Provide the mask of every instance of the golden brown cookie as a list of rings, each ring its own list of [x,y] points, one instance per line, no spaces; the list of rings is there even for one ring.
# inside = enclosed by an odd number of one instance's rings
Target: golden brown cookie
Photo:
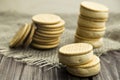
[[[74,55],[80,55],[85,54],[91,51],[92,51],[93,48],[91,44],[85,43],[72,43],[74,44],[69,44],[64,46],[59,49],[59,53],[63,55],[69,55],[67,56]]]
[[[81,14],[80,14],[79,18],[80,17],[89,21],[100,22],[105,22],[109,19],[107,18],[95,18],[87,16],[85,16]]]
[[[40,40],[35,40],[34,38],[33,43],[45,45],[56,44],[60,42],[60,39],[59,38],[53,41],[45,40],[44,41]]]
[[[81,40],[85,40],[89,41],[93,40],[91,41],[97,41],[101,38],[95,39],[93,39],[82,37],[77,34],[75,34],[75,38],[77,38]]]
[[[71,56],[67,55],[63,55],[59,53],[59,62],[65,65],[70,66],[77,66],[81,64],[85,64],[89,62],[93,59],[93,51],[91,51],[85,54],[79,55],[69,55]]]
[[[62,34],[64,30],[64,27],[63,29],[56,31],[50,31],[38,30],[36,31],[42,34],[54,35],[57,34]]]
[[[63,33],[55,34],[47,34],[41,33],[37,31],[36,30],[35,35],[36,35],[44,37],[53,38],[58,37]]]
[[[33,38],[43,40],[53,40],[57,38],[59,37],[52,38],[54,37],[48,37],[42,36],[35,34],[33,37]]]
[[[89,1],[83,1],[82,3],[81,1],[81,6],[89,10],[97,12],[108,12],[109,9],[105,6],[101,4],[95,2]]]
[[[37,27],[37,30],[39,31],[43,30],[41,31],[46,31],[50,32],[59,31],[63,30],[64,26],[63,27],[57,28],[49,28]]]
[[[60,22],[61,18],[59,16],[52,14],[40,14],[33,16],[32,19],[35,23],[44,24],[55,24]]]
[[[93,39],[95,39],[103,37],[105,33],[105,30],[103,29],[99,30],[101,29],[89,29],[79,26],[77,29],[76,34],[82,37]]]
[[[18,30],[20,31],[18,31],[10,42],[9,45],[12,49],[12,47],[17,47],[21,45],[29,33],[29,32],[31,28],[32,27],[28,25],[30,24],[27,24],[27,23]]]
[[[101,68],[100,61],[100,59],[96,56],[94,54],[93,59],[90,63],[89,61],[89,63],[77,66],[67,66],[67,71],[73,75],[82,77],[86,77],[93,76],[99,73]]]
[[[23,43],[24,47],[28,47],[32,41],[33,36],[36,28],[31,24],[29,25],[32,27],[30,32],[29,33],[29,34],[24,42],[24,45]]]
[[[105,6],[104,5],[93,2],[89,1],[83,1],[80,6],[81,6],[80,9],[81,16],[82,15],[88,17],[97,19],[101,20],[109,18],[108,17],[108,8]]]
[[[34,48],[41,49],[49,49],[57,47],[59,44],[60,43],[54,44],[50,45],[52,44],[48,45],[40,44],[33,43],[31,44]]]
[[[88,43],[92,45],[94,49],[97,48],[101,47],[103,44],[103,38],[95,39],[90,39],[79,36],[75,36],[75,42],[78,43]]]
[[[106,28],[105,23],[106,22],[100,22],[102,21],[98,22],[93,21],[86,19],[85,19],[80,16],[78,20],[78,26],[82,26],[86,28],[93,29],[101,29],[102,27],[102,30],[105,26]]]
[[[37,42],[41,42],[45,43],[57,41],[59,38],[60,37],[53,38],[49,38],[39,37],[35,37],[34,35],[33,40],[33,41]]]
[[[40,24],[36,24],[36,25],[38,28],[39,30],[39,28],[48,29],[55,29],[59,28],[64,27],[65,23],[65,21],[61,19],[59,23],[55,24],[47,25],[49,24],[43,24],[45,25]]]

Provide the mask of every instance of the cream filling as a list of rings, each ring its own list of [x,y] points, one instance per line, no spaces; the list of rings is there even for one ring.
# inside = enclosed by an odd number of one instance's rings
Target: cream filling
[[[85,8],[81,6],[80,11],[81,14],[85,16],[87,16],[92,18],[96,18],[100,19],[98,18],[103,19],[108,18],[108,12],[101,12],[103,11],[97,12],[86,9]]]
[[[99,73],[101,68],[100,63],[99,63],[96,65],[91,67],[85,68],[78,68],[80,67],[75,68],[71,67],[73,68],[70,67],[67,67],[67,71],[72,74],[77,76],[86,77],[95,75]]]
[[[87,63],[92,60],[93,56],[93,51],[90,52],[85,54],[79,55],[70,56],[66,55],[68,56],[64,55],[63,55],[59,53],[59,62],[62,63],[66,65],[78,65]]]
[[[99,28],[100,30],[100,28],[104,29],[105,25],[105,22],[96,22],[84,19],[80,17],[79,16],[78,22],[78,26],[82,26],[90,28]]]
[[[90,44],[94,47],[92,48],[97,48],[102,46],[103,44],[103,39],[102,38],[96,41],[94,40],[95,41],[91,40],[87,40],[79,39],[76,37],[75,38],[75,42],[76,42],[89,43]]]
[[[104,36],[105,32],[106,31],[90,31],[82,29],[81,30],[78,26],[77,32],[76,32],[79,36],[89,38],[95,38],[93,39],[97,38],[100,38]]]

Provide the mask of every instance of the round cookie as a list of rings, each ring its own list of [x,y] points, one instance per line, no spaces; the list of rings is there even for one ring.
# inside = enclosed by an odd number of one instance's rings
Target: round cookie
[[[94,18],[87,16],[83,16],[85,15],[80,14],[80,16],[78,16],[89,21],[100,22],[105,22],[109,19],[107,18]]]
[[[75,38],[77,38],[81,40],[93,41],[97,41],[101,38],[95,39],[94,39],[82,37],[77,34],[75,34]]]
[[[80,10],[80,14],[83,16],[93,18],[95,19],[99,19],[101,21],[105,20],[106,21],[108,17],[108,12],[97,12],[91,11],[83,7],[81,7]]]
[[[104,36],[105,32],[104,28],[103,30],[95,29],[97,30],[93,29],[94,30],[90,29],[92,30],[86,28],[80,27],[79,26],[76,32],[76,34],[80,35],[79,36],[93,39],[100,38]]]
[[[29,34],[25,41],[24,42],[24,47],[28,47],[32,41],[33,36],[36,28],[31,24],[30,26],[32,27],[30,32],[29,33]]]
[[[56,31],[49,31],[37,30],[37,32],[44,34],[52,35],[59,34],[63,33],[64,29],[64,27],[62,30]]]
[[[58,39],[60,37],[53,37],[55,38],[51,37],[46,37],[48,36],[44,37],[46,36],[42,36],[35,34],[33,37],[33,38],[41,40],[53,40],[51,41]]]
[[[25,33],[24,34],[24,35],[21,39],[21,40],[17,46],[18,46],[24,43],[25,39],[26,39],[30,32],[32,27],[31,28],[31,24],[28,24],[28,27]]]
[[[92,49],[93,49],[92,45],[85,43],[72,43],[74,44],[69,44],[64,46],[59,49],[59,61],[64,64],[67,65],[75,65],[84,64],[90,61],[91,60],[92,60],[93,53]]]
[[[99,40],[96,40],[92,39],[94,40],[88,40],[84,38],[79,36],[80,37],[75,37],[75,42],[79,43],[83,42],[81,43],[88,43],[92,45],[94,49],[95,48],[98,48],[102,46],[103,44],[103,38],[97,39]]]
[[[45,40],[46,41],[38,40],[33,40],[33,43],[39,44],[46,45],[56,44],[60,42],[60,39],[55,39],[57,40],[51,41],[47,40],[49,41]]]
[[[59,44],[60,43],[50,45],[46,45],[33,43],[31,45],[36,48],[39,49],[49,49],[57,47]]]
[[[49,25],[45,24],[44,25],[40,24],[35,24],[38,26],[38,30],[40,28],[50,29],[54,29],[63,27],[65,25],[65,21],[61,19],[59,23],[55,24],[51,25],[53,24]]]
[[[32,19],[35,23],[44,24],[55,24],[60,22],[61,18],[59,16],[52,14],[40,14],[33,16]]]
[[[104,5],[93,2],[89,1],[83,1],[80,6],[81,6],[80,9],[80,11],[81,15],[92,18],[95,18],[100,20],[101,19],[107,19],[108,17],[108,8],[105,6]]]
[[[67,71],[73,75],[82,77],[86,77],[93,76],[99,73],[101,68],[100,63],[100,59],[96,56],[94,54],[93,59],[90,63],[89,61],[89,63],[77,66],[67,66]]]
[[[52,31],[59,31],[63,30],[64,26],[57,28],[49,28],[37,27],[37,30],[39,31],[43,30],[42,31],[54,32]]]
[[[41,33],[37,31],[36,30],[35,35],[36,35],[44,37],[53,38],[61,36],[59,35],[63,33],[55,34],[47,34]]]
[[[59,62],[68,66],[76,66],[81,64],[85,64],[89,62],[93,59],[93,51],[91,51],[85,54],[79,55],[74,55],[70,56],[66,55],[63,55],[59,53]]]
[[[76,55],[80,55],[85,54],[91,51],[92,51],[93,48],[92,45],[85,43],[72,43],[74,44],[69,44],[64,46],[59,49],[59,53],[63,55],[68,55],[69,56]]]
[[[27,36],[31,28],[29,25],[30,24],[25,23],[27,24],[23,24],[25,25],[18,30],[20,31],[18,31],[10,42],[9,45],[12,49],[12,47],[17,47],[22,44],[25,39]]]
[[[38,37],[40,36],[36,37],[37,36],[36,34],[33,38],[33,41],[37,42],[41,42],[45,43],[57,41],[59,38],[59,37],[54,38],[50,38]]]
[[[96,31],[100,32],[101,31],[105,31],[106,29],[106,27],[98,28],[90,28],[82,26],[78,26],[79,29],[82,29],[90,31]]]
[[[102,30],[105,26],[106,28],[105,23],[106,22],[96,22],[85,19],[81,17],[79,17],[78,22],[78,26],[82,26],[90,29],[92,28],[93,29],[98,29],[102,28]]]
[[[81,1],[81,6],[89,10],[97,12],[108,12],[109,9],[105,6],[101,4],[90,1],[83,1],[82,3]]]

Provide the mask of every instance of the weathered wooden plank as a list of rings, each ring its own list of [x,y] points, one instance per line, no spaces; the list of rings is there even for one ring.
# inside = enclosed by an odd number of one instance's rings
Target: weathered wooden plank
[[[15,68],[14,78],[10,80],[20,80],[23,70],[23,69],[25,65],[21,63],[16,62],[16,70]]]
[[[17,65],[15,61],[14,63],[13,59],[10,63],[11,65],[8,67],[10,68],[7,73],[6,76],[6,80],[14,80],[14,76],[16,73],[15,74],[16,69],[16,65]]]
[[[1,65],[1,61],[3,57],[3,55],[0,55],[0,63]]]
[[[109,53],[102,56],[101,57],[101,64],[102,66],[100,74],[94,77],[93,76],[93,80],[119,80],[120,78],[120,72],[119,74],[120,70],[120,66],[119,68],[120,64],[120,60],[119,55],[120,57],[120,52],[112,51],[113,52],[109,52]]]
[[[114,57],[116,61],[117,64],[116,64],[118,75],[119,73],[118,77],[119,77],[118,79],[120,79],[120,55],[120,50],[113,53],[115,54],[112,55],[116,55]]]
[[[11,67],[10,68],[12,60],[13,59],[8,59],[7,57],[3,57],[1,61],[0,68],[0,76],[1,80],[6,80],[6,77],[8,72]]]
[[[57,73],[58,75],[57,76],[58,80],[89,80],[89,78],[85,78],[79,77],[74,76],[68,73],[65,68],[57,68]],[[55,70],[55,69],[54,68],[54,70]]]
[[[0,68],[0,80],[119,80],[120,78],[120,60],[119,55],[120,57],[120,51],[115,51],[113,52],[109,52],[109,53],[104,55],[100,57],[101,59],[101,63],[102,67],[101,72],[97,75],[92,77],[86,78],[82,78],[74,76],[68,73],[65,68],[61,67],[63,68],[54,68],[50,70],[46,71],[47,67],[42,68],[35,66],[29,66],[25,64],[16,62],[11,58],[4,57],[4,55],[1,59]]]
[[[42,80],[42,72],[41,68],[37,67],[34,67],[34,70],[33,75],[34,79],[32,80]]]
[[[24,64],[16,62],[11,58],[3,57],[1,61],[0,68],[0,80],[19,80],[22,69],[23,65]]]
[[[21,76],[20,80],[33,80],[33,75],[34,77],[33,73],[33,69],[34,70],[32,66],[25,65]]]
[[[58,75],[58,68],[54,67],[56,68],[53,68],[54,72],[54,76],[56,80],[59,80]]]
[[[63,68],[58,68],[57,71],[58,75],[57,75],[59,80],[67,80],[68,78],[68,76],[66,75],[68,75],[65,69]]]

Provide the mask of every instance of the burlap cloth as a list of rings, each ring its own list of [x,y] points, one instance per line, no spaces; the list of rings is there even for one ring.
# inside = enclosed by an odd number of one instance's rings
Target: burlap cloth
[[[77,26],[77,21],[78,15],[76,14],[57,14],[62,17],[66,22],[65,29],[66,27],[65,31],[61,37],[61,41],[60,45],[56,48],[48,50],[39,50],[31,48],[30,47],[25,49],[26,48],[13,49],[9,49],[8,44],[10,40],[18,29],[19,29],[20,25],[29,22],[31,22],[31,19],[32,15],[25,14],[21,14],[16,12],[1,12],[0,15],[0,54],[4,55],[5,56],[14,58],[16,61],[28,63],[26,64],[30,65],[34,65],[42,67],[45,66],[50,65],[54,66],[59,63],[58,58],[58,49],[62,46],[66,44],[73,43],[74,41],[74,36]],[[116,50],[120,49],[120,14],[118,13],[110,13],[110,16],[108,21],[106,25],[107,28],[105,37],[104,38],[104,46],[99,49],[94,50],[94,53],[99,56],[102,54],[106,53],[106,51],[112,50]]]

